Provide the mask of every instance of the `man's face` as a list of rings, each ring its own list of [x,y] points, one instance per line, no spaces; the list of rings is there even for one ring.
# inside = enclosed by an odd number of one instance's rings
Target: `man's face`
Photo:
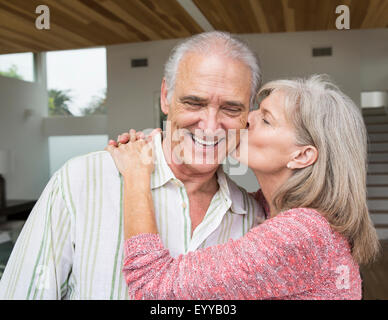
[[[188,53],[181,60],[176,78],[175,87],[170,103],[166,100],[167,93],[165,83],[162,84],[162,110],[168,117],[167,137],[171,134],[171,147],[173,158],[188,166],[196,172],[208,172],[218,167],[225,157],[239,142],[239,135],[237,134],[234,141],[228,138],[233,132],[246,127],[250,103],[251,81],[251,73],[248,67],[239,61],[214,54],[208,56],[195,53]]]

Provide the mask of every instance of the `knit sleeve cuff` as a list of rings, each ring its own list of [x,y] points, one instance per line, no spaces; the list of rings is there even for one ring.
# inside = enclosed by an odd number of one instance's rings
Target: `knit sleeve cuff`
[[[124,249],[125,257],[127,258],[131,256],[135,256],[147,254],[149,252],[155,251],[164,250],[165,248],[159,234],[144,233],[134,236],[130,238],[125,241]]]

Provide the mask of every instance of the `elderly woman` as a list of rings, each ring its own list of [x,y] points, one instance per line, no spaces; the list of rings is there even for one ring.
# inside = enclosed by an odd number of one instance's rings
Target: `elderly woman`
[[[366,200],[366,171],[367,141],[366,130],[360,112],[351,100],[324,76],[313,76],[307,79],[273,81],[265,85],[258,94],[260,107],[249,114],[248,152],[237,151],[235,155],[239,161],[248,165],[255,174],[261,187],[255,196],[266,210],[268,219],[252,229],[242,238],[172,258],[159,237],[154,216],[150,182],[153,165],[143,163],[141,153],[147,142],[131,131],[129,142],[118,147],[111,145],[107,147],[124,179],[124,201],[125,219],[133,223],[125,223],[125,259],[123,270],[128,287],[130,297],[138,299],[361,299],[361,284],[359,264],[366,264],[374,259],[379,249],[377,235],[369,216]]]

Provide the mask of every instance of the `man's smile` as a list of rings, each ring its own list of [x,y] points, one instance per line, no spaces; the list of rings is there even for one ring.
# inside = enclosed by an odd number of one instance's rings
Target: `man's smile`
[[[192,133],[189,133],[193,142],[197,145],[198,145],[204,148],[215,148],[218,144],[224,140],[225,140],[225,137],[220,138],[218,137],[210,137],[202,136],[202,138],[201,138],[196,135]]]

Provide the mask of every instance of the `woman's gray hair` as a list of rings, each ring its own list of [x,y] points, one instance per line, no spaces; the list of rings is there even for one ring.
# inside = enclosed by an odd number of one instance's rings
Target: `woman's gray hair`
[[[174,47],[165,65],[164,73],[167,89],[167,99],[170,103],[175,86],[176,76],[178,71],[179,63],[186,53],[198,53],[202,54],[217,53],[230,58],[238,60],[248,66],[251,71],[251,108],[254,107],[256,94],[261,85],[262,75],[258,56],[250,49],[246,43],[226,32],[212,31],[195,35],[185,40]]]
[[[375,258],[379,250],[379,244],[377,234],[369,215],[367,204],[366,178],[367,174],[367,132],[360,109],[331,81],[327,75],[314,75],[306,79],[284,80],[272,81],[263,86],[258,94],[258,100],[276,92],[283,96],[286,116],[295,129],[296,145],[303,146],[312,145],[319,151],[317,161],[312,165],[302,169],[294,170],[292,175],[277,191],[272,200],[277,212],[299,207],[314,208],[323,214],[334,229],[346,237],[351,244],[353,256],[358,263],[366,264]]]

